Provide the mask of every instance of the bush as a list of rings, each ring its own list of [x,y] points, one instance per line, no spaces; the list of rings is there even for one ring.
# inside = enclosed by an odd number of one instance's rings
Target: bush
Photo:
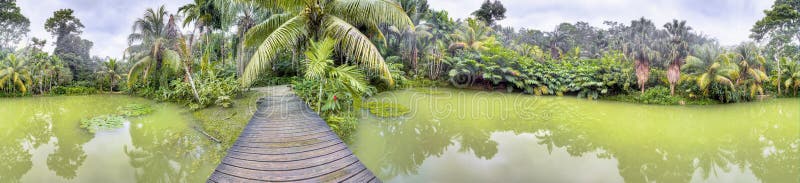
[[[326,116],[325,120],[335,133],[341,137],[346,138],[350,137],[357,127],[358,120],[355,114],[350,112],[345,113],[333,114]]]
[[[97,89],[89,87],[81,86],[57,86],[51,90],[51,93],[59,95],[86,95],[95,94],[97,93]]]
[[[662,86],[657,86],[647,90],[636,99],[641,103],[650,104],[673,105],[678,104],[682,101],[682,97],[670,96],[670,89],[666,87]]]
[[[230,107],[232,104],[232,98],[236,97],[241,93],[241,88],[237,80],[233,77],[218,78],[213,76],[207,76],[203,77],[195,78],[195,86],[200,100],[198,101],[195,97],[190,83],[185,82],[181,79],[174,80],[170,83],[171,89],[162,88],[154,92],[155,98],[162,101],[169,101],[182,103],[188,106],[193,110],[195,110],[207,107],[213,104],[217,104],[224,107]],[[140,90],[139,93],[148,92],[148,90]]]

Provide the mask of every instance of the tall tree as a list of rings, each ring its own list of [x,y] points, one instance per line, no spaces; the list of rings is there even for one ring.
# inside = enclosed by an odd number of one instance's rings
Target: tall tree
[[[505,14],[507,10],[499,0],[496,0],[493,2],[489,0],[486,0],[477,11],[473,12],[472,15],[482,21],[486,22],[490,26],[494,25],[497,21],[502,20],[506,18]]]
[[[675,86],[680,79],[681,70],[680,69],[685,62],[686,58],[689,54],[690,50],[689,49],[687,38],[688,33],[692,28],[686,25],[686,21],[673,20],[672,22],[664,25],[664,27],[670,35],[669,44],[669,51],[667,55],[669,62],[670,62],[667,71],[667,76],[670,86],[670,94],[674,95]]]
[[[181,69],[181,61],[178,53],[173,48],[180,33],[177,30],[173,16],[166,17],[168,13],[163,5],[157,9],[147,9],[144,17],[137,19],[134,23],[133,32],[128,39],[130,46],[127,50],[134,63],[128,74],[128,84],[130,88],[141,79],[145,80],[145,83],[150,83],[152,87],[159,88],[166,85],[169,79],[160,77],[170,70],[161,69],[166,66],[174,71]],[[153,79],[157,82],[149,82],[150,75],[154,75]]]
[[[30,22],[28,18],[21,14],[20,9],[16,4],[16,0],[2,0],[0,3],[0,50],[4,50],[12,49],[29,31]]]
[[[73,76],[77,80],[85,80],[91,77],[91,68],[88,67],[91,65],[90,51],[93,44],[91,41],[85,40],[79,37],[84,26],[80,20],[72,14],[75,12],[71,9],[61,9],[54,12],[53,16],[47,19],[45,26],[45,30],[49,32],[56,38],[54,54],[57,55],[66,61]]]
[[[387,25],[399,27],[413,27],[412,22],[399,5],[395,2],[379,0],[330,0],[326,1],[310,0],[281,0],[273,1],[251,0],[267,10],[282,10],[283,14],[276,15],[264,22],[256,26],[248,32],[246,45],[259,45],[248,66],[242,79],[243,85],[248,86],[256,79],[260,73],[265,71],[283,51],[304,46],[310,40],[321,40],[327,37],[337,40],[337,51],[351,59],[370,69],[381,73],[392,86],[394,82],[383,57],[367,36],[356,27],[366,27],[378,25]]]
[[[62,10],[55,11],[52,17],[48,18],[45,24],[45,29],[57,38],[55,54],[59,54],[65,52],[64,50],[68,43],[66,42],[68,37],[71,35],[77,35],[81,33],[84,26],[80,20],[73,15],[74,11],[71,9],[60,9]]]
[[[766,16],[757,22],[756,23],[751,30],[752,33],[750,37],[758,41],[770,41],[769,47],[770,47],[777,52],[773,54],[773,59],[776,63],[778,73],[782,73],[781,69],[780,58],[784,56],[784,48],[796,40],[800,42],[800,0],[776,0],[770,9],[765,11]],[[778,93],[781,94],[781,85],[778,83]],[[781,80],[781,76],[778,74],[778,80]]]
[[[631,24],[630,37],[632,41],[628,43],[626,52],[634,59],[634,63],[638,84],[642,93],[644,93],[645,88],[650,76],[650,68],[651,62],[659,57],[660,53],[653,48],[656,28],[651,20],[646,19],[643,17],[638,20],[634,20]]]
[[[178,9],[178,14],[184,16],[183,27],[185,27],[192,23],[196,26],[194,30],[200,30],[200,34],[202,35],[211,33],[213,29],[221,29],[222,27],[221,17],[219,9],[215,4],[213,0],[194,0],[194,2],[183,6]],[[190,40],[189,46],[192,46],[194,40]]]
[[[568,23],[559,24],[553,32],[547,32],[547,36],[549,43],[549,47],[551,55],[551,58],[559,59],[562,53],[569,51],[570,47],[572,47],[572,43],[574,40],[571,34],[575,30],[574,26]]]

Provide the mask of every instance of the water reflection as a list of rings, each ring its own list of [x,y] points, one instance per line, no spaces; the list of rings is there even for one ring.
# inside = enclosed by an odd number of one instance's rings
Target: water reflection
[[[122,96],[96,96],[64,97],[45,97],[14,99],[0,99],[0,158],[0,182],[169,182],[200,182],[208,177],[223,153],[222,148],[211,143],[191,129],[185,115],[181,115],[179,108],[170,105],[156,104],[157,112],[151,115],[132,119],[123,129],[93,134],[79,128],[79,121],[84,118],[105,114],[115,113],[116,107],[131,103],[151,103],[147,100]]]
[[[495,161],[502,162],[513,158],[498,152],[498,147],[504,144],[515,146],[543,146],[549,155],[533,159],[562,161],[557,154],[566,152],[571,157],[575,157],[616,160],[618,166],[605,166],[616,169],[624,182],[682,182],[738,180],[749,176],[764,182],[795,182],[800,180],[800,138],[798,122],[800,118],[800,104],[790,100],[777,100],[769,102],[736,105],[689,107],[644,106],[604,102],[593,102],[568,98],[534,97],[496,94],[450,93],[443,95],[425,96],[406,90],[377,98],[409,105],[415,110],[413,116],[394,119],[379,119],[366,115],[352,145],[356,153],[378,176],[387,181],[400,180],[420,174],[435,175],[446,170],[430,168],[418,173],[420,167],[427,163],[429,167],[446,167],[451,165],[432,165],[440,161],[427,161],[433,159],[451,159],[461,157],[459,164],[475,165]],[[535,135],[536,144],[513,144],[511,140],[492,137],[496,134],[506,132],[517,134],[511,138],[522,138],[523,134]],[[507,166],[517,169],[547,168],[540,164],[525,162],[506,162]],[[592,173],[575,171],[552,176],[578,176]],[[477,159],[463,159],[464,154],[468,154]],[[507,177],[496,177],[498,181],[511,179]],[[470,176],[456,173],[446,176]],[[457,153],[446,153],[453,148],[457,149]],[[458,110],[471,111],[462,115]],[[422,176],[418,180],[433,180]],[[534,152],[524,152],[520,154],[537,154]],[[472,100],[471,97],[480,97],[480,100]],[[484,100],[497,102],[487,104]],[[479,176],[494,176],[488,173]]]

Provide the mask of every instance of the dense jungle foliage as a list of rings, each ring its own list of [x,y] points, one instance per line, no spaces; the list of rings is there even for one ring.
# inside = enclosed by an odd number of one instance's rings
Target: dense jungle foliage
[[[603,99],[652,104],[704,104],[746,102],[765,97],[796,97],[800,88],[799,38],[800,0],[778,0],[752,28],[752,42],[722,46],[713,38],[694,31],[689,22],[676,20],[659,25],[643,17],[627,23],[608,21],[599,27],[585,22],[562,23],[549,30],[519,29],[498,24],[505,18],[506,9],[499,0],[488,0],[467,19],[454,19],[445,11],[431,9],[426,0],[332,0],[320,1],[196,0],[172,12],[161,6],[148,9],[133,24],[124,58],[102,58],[89,56],[93,43],[80,37],[84,26],[71,9],[57,10],[44,26],[52,35],[56,47],[53,51],[43,50],[48,40],[37,38],[21,41],[29,31],[30,21],[21,15],[15,0],[1,2],[0,23],[9,27],[0,29],[0,96],[55,95],[91,94],[101,92],[118,92],[185,104],[193,110],[214,105],[228,107],[249,88],[277,84],[291,84],[295,92],[342,134],[354,128],[356,116],[360,114],[362,99],[382,91],[413,87],[451,87],[524,93],[534,95],[574,96],[591,100]]]

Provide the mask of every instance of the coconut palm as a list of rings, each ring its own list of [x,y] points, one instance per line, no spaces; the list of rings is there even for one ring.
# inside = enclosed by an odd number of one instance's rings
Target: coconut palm
[[[792,88],[794,97],[795,96],[797,96],[798,89],[800,89],[800,64],[799,64],[795,62],[791,62],[787,61],[784,57],[783,62],[784,68],[783,73],[778,75],[783,75],[784,80],[778,85],[782,84],[787,89],[786,93],[788,93],[788,88]]]
[[[650,20],[643,18],[631,22],[631,32],[632,41],[630,46],[628,46],[626,51],[634,60],[634,64],[638,80],[638,84],[642,93],[644,93],[645,87],[649,79],[650,73],[650,65],[653,60],[659,57],[660,53],[650,46],[654,43],[653,39],[655,30],[655,26]]]
[[[323,88],[328,88],[336,90],[341,89],[346,89],[355,101],[355,105],[360,103],[360,95],[366,91],[368,86],[363,72],[354,66],[341,65],[337,67],[334,67],[334,62],[332,59],[334,49],[337,43],[332,39],[327,38],[319,43],[312,41],[309,48],[305,53],[306,59],[306,67],[305,78],[313,80],[320,81],[318,105],[317,111],[321,113],[323,106],[321,105],[323,94]]]
[[[2,65],[0,72],[0,89],[8,89],[5,87],[12,87],[11,90],[15,89],[23,93],[26,93],[32,81],[32,78],[28,68],[28,61],[23,59],[19,59],[13,54],[9,54],[5,59]]]
[[[706,72],[702,74],[697,78],[697,82],[700,89],[707,95],[709,91],[709,86],[713,83],[715,83],[729,86],[731,89],[735,89],[734,83],[730,78],[726,68],[724,68],[720,62],[716,62],[706,69]]]
[[[667,72],[667,76],[670,86],[670,94],[674,95],[675,86],[680,79],[681,69],[680,71],[681,66],[685,63],[686,58],[690,52],[687,39],[688,39],[687,35],[692,28],[687,26],[686,25],[686,21],[673,20],[672,22],[664,25],[664,27],[670,35],[669,46],[670,47],[669,52],[667,55],[670,61]]]
[[[172,49],[176,39],[180,34],[177,30],[172,14],[166,19],[167,12],[162,5],[158,10],[147,9],[144,17],[136,20],[133,27],[133,33],[128,37],[130,46],[126,51],[131,55],[131,59],[134,60],[134,64],[131,68],[128,74],[128,84],[129,88],[141,79],[147,82],[150,75],[154,73],[156,81],[154,86],[157,88],[162,85],[166,85],[166,81],[159,76],[166,71],[161,69],[165,66],[175,71],[181,69],[181,61],[178,53]]]
[[[455,34],[450,36],[457,41],[449,46],[449,50],[452,51],[460,49],[464,49],[477,50],[483,49],[482,41],[486,39],[490,30],[488,26],[486,26],[484,22],[471,18],[469,18],[464,22],[463,22],[459,29],[457,29]]]
[[[755,96],[757,94],[762,95],[764,94],[763,83],[767,81],[768,77],[765,72],[752,66],[747,60],[741,60],[738,66],[739,70],[738,78],[736,78],[736,85],[744,85],[749,87],[751,96]],[[763,57],[760,61],[764,61]]]
[[[393,85],[389,70],[383,58],[376,47],[372,44],[369,38],[359,31],[358,27],[376,27],[376,25],[386,25],[398,27],[414,27],[410,19],[396,2],[381,0],[328,0],[324,1],[314,0],[240,0],[254,2],[263,8],[270,10],[279,10],[283,12],[252,28],[248,33],[246,45],[259,45],[246,69],[242,79],[242,84],[249,87],[260,73],[265,71],[283,51],[301,47],[309,40],[318,40],[327,37],[337,40],[337,51],[367,68],[381,73],[388,82]]]
[[[573,42],[572,38],[569,34],[571,28],[572,28],[570,24],[566,23],[558,25],[553,32],[546,33],[548,39],[550,50],[551,58],[555,59],[559,59],[561,55],[565,50],[564,48],[570,48],[570,42]]]
[[[219,8],[217,8],[212,0],[194,0],[194,2],[180,7],[177,12],[181,15],[184,16],[183,27],[185,27],[192,23],[196,26],[194,30],[200,30],[200,34],[209,33],[214,29],[221,29],[222,26]]]
[[[119,73],[120,67],[118,63],[117,59],[110,59],[106,62],[103,62],[103,70],[98,72],[101,75],[105,77],[105,79],[109,81],[109,91],[113,92],[114,84],[115,86],[117,81],[121,80],[122,75]]]
[[[735,79],[735,85],[744,85],[749,87],[751,97],[756,95],[757,92],[760,96],[764,94],[763,83],[769,79],[765,72],[763,67],[767,60],[760,54],[757,46],[753,43],[749,43],[738,46],[735,50],[735,55],[739,61],[737,67],[738,65],[739,70]]]

